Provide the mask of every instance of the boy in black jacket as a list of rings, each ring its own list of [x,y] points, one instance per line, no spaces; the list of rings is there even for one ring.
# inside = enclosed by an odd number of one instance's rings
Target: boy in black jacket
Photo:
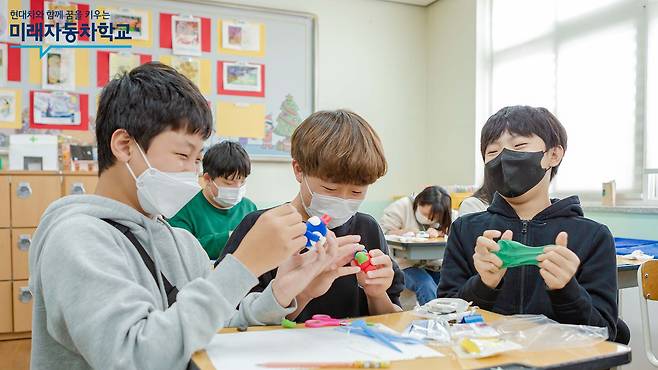
[[[618,313],[616,263],[614,241],[608,227],[584,217],[578,198],[574,196],[562,200],[550,199],[548,195],[550,182],[555,175],[566,150],[567,136],[564,128],[554,115],[544,108],[516,106],[503,108],[488,119],[481,132],[481,151],[485,164],[486,175],[493,180],[497,192],[490,207],[484,212],[467,215],[456,220],[452,226],[442,269],[442,275],[438,291],[438,297],[457,297],[470,301],[482,308],[503,314],[543,314],[561,323],[590,325],[609,328],[609,338],[615,338]],[[502,260],[495,254],[500,248],[496,242],[499,238],[515,240],[529,246],[548,246],[537,258],[538,266],[529,265],[504,269]]]
[[[367,192],[369,186],[386,173],[387,165],[380,139],[372,127],[356,113],[344,110],[314,112],[297,127],[291,139],[292,168],[300,190],[290,204],[305,218],[327,214],[332,218],[328,225],[342,247],[337,255],[345,257],[337,260],[335,264],[341,267],[319,275],[297,297],[297,310],[287,317],[301,322],[309,319],[315,314],[327,314],[336,318],[354,317],[383,314],[401,311],[399,299],[400,292],[404,289],[404,275],[395,262],[391,260],[385,238],[379,225],[371,216],[357,211]],[[256,211],[246,216],[231,235],[219,260],[236,250],[245,236],[261,216],[262,211]],[[362,249],[354,243],[360,243],[366,248],[376,269],[363,273],[352,260],[355,252]],[[259,277],[259,284],[251,291],[261,291],[277,277],[277,269],[267,272]]]

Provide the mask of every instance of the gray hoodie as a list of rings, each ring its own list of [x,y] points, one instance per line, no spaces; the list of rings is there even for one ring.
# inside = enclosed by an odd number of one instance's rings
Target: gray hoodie
[[[92,195],[76,195],[63,198],[50,205],[42,217],[30,249],[30,288],[34,298],[31,369],[185,369],[193,353],[207,345],[216,331],[224,326],[278,324],[284,316],[294,311],[295,307],[283,308],[277,303],[270,286],[262,293],[248,293],[259,281],[238,259],[229,256],[213,271],[209,259],[196,239],[186,230],[171,227],[162,220],[148,218],[125,204],[103,197]],[[117,229],[102,220],[108,218],[129,227],[154,261],[158,278],[161,271],[179,290],[176,303],[168,308],[161,277],[157,284],[131,242]]]

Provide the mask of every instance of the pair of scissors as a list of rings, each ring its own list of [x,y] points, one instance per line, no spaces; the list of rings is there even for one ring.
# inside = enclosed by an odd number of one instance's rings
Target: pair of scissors
[[[340,326],[349,325],[349,321],[332,318],[331,316],[323,314],[316,314],[310,319],[305,322],[305,327],[310,328],[315,328],[336,326]]]

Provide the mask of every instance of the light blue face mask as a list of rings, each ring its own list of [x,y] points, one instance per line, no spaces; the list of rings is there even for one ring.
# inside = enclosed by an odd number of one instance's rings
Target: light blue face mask
[[[502,260],[503,264],[501,268],[509,268],[527,265],[538,265],[537,257],[544,253],[544,246],[540,247],[530,247],[518,242],[511,240],[506,240],[500,239],[497,243],[501,249],[498,252],[492,252]]]

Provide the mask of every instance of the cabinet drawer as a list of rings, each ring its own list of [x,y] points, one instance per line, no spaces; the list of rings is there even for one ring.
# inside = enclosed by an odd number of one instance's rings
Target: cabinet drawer
[[[9,176],[0,176],[0,227],[10,227],[10,195]]]
[[[64,195],[89,194],[93,194],[95,190],[98,180],[98,176],[71,176],[67,175],[63,177],[63,191]]]
[[[11,223],[12,227],[36,227],[42,214],[49,204],[61,197],[61,176],[12,176],[10,185],[11,199]]]
[[[12,275],[14,280],[29,279],[28,258],[29,250],[35,230],[34,228],[20,228],[18,229],[12,229],[11,235],[12,243],[11,241],[12,269]]]
[[[12,318],[12,289],[10,281],[0,281],[0,333],[9,333],[13,331]]]
[[[9,229],[0,229],[0,281],[5,280],[10,280],[12,275],[11,270],[11,242],[10,233]]]
[[[33,300],[32,295],[29,289],[27,280],[21,281],[13,281],[13,324],[14,332],[22,332],[31,331],[32,323],[32,304]]]

